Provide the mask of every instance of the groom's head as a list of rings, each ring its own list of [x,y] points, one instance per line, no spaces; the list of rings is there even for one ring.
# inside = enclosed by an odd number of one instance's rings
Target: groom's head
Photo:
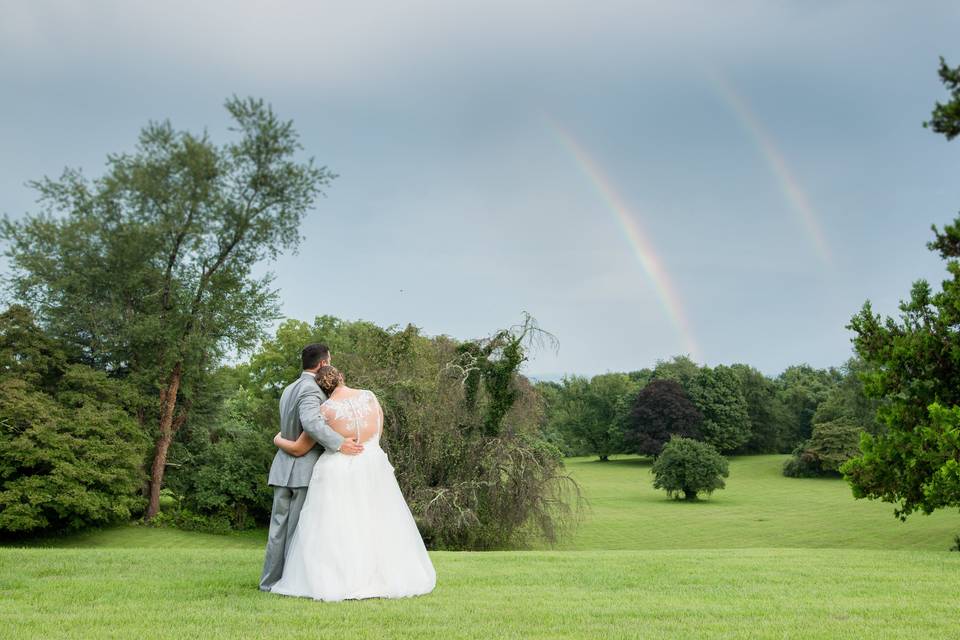
[[[330,364],[330,350],[325,344],[319,343],[313,343],[305,346],[301,352],[302,366],[303,370],[308,371],[316,371],[319,367]]]

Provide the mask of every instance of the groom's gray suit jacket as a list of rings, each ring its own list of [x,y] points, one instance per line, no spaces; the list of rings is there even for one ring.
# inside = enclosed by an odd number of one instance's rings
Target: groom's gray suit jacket
[[[345,439],[325,423],[320,411],[320,406],[326,399],[312,373],[302,372],[300,377],[284,389],[280,401],[280,430],[283,437],[294,441],[305,431],[318,444],[331,451],[337,451]],[[308,487],[313,467],[321,453],[320,446],[315,446],[307,453],[300,457],[294,457],[280,449],[276,453],[269,473],[268,484],[275,487]]]

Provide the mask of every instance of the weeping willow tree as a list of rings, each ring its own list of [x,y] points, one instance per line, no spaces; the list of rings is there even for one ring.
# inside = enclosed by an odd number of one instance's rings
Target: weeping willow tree
[[[580,489],[564,470],[560,451],[539,433],[541,406],[539,395],[519,371],[531,352],[546,345],[556,349],[556,338],[540,328],[528,313],[520,324],[497,332],[487,338],[460,343],[455,350],[455,358],[446,364],[439,382],[449,403],[448,413],[456,417],[456,446],[450,447],[442,461],[425,480],[410,487],[410,493],[419,508],[420,521],[437,546],[460,548],[498,548],[521,544],[533,536],[554,543],[567,527],[575,523],[581,506]],[[532,412],[537,414],[533,420],[523,420]]]

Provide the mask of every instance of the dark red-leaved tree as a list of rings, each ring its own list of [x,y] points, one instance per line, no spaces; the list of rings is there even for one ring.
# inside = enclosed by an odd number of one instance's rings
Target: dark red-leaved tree
[[[701,427],[704,417],[687,395],[682,386],[677,381],[666,379],[652,380],[638,395],[630,413],[625,439],[626,444],[639,454],[655,456],[659,455],[664,445],[674,435],[697,439],[701,439]]]

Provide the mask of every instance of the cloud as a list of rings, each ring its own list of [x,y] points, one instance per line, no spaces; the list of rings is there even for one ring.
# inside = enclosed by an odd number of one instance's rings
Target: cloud
[[[209,72],[256,76],[270,81],[336,89],[398,83],[413,78],[447,81],[466,71],[488,69],[504,75],[528,75],[532,66],[542,71],[619,73],[640,67],[657,68],[682,56],[720,55],[755,52],[774,42],[787,51],[795,41],[813,36],[829,41],[837,38],[863,3],[796,4],[755,1],[727,2],[672,2],[609,0],[602,2],[486,1],[332,2],[223,0],[147,2],[39,2],[8,3],[0,27],[0,53],[54,69],[75,64],[108,63],[126,55],[150,64],[174,64],[187,68],[200,65]],[[883,10],[870,3],[874,21]],[[730,38],[733,33],[748,33],[748,38]]]

